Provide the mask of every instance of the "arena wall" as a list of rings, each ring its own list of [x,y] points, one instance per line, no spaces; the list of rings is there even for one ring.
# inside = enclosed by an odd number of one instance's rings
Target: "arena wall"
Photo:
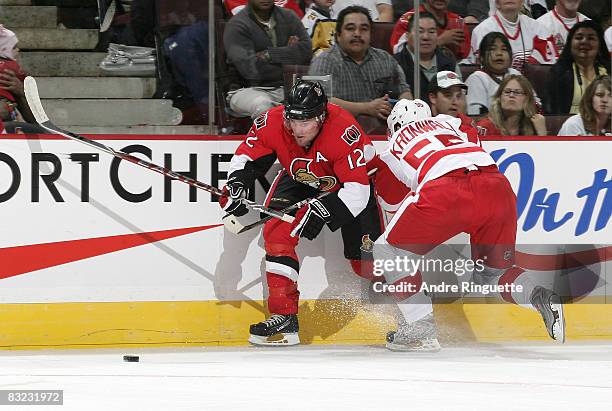
[[[0,139],[0,205],[2,225],[0,244],[0,348],[9,349],[129,346],[211,345],[245,345],[250,323],[262,320],[266,314],[261,285],[263,249],[259,229],[236,236],[225,231],[221,223],[222,212],[210,195],[76,143],[54,136],[7,135]],[[583,268],[597,277],[593,290],[567,306],[568,339],[612,339],[612,291],[606,285],[611,278],[612,242],[612,185],[610,157],[612,138],[516,138],[483,142],[517,192],[519,214],[518,249],[523,263],[534,271],[571,268],[567,258],[592,249],[598,258],[585,262]],[[323,344],[378,344],[395,324],[393,304],[367,304],[368,282],[353,275],[343,258],[339,234],[327,231],[315,242],[303,241],[298,250],[303,259],[299,285],[301,290],[300,333],[303,342]],[[241,138],[206,136],[96,136],[99,141],[214,185],[223,185],[229,161]],[[507,304],[488,304],[469,298],[462,303],[435,305],[443,343],[470,341],[512,341],[548,339],[537,313]],[[258,185],[256,199],[261,200],[265,191]],[[450,242],[465,243],[468,237],[459,236]],[[246,217],[249,222],[258,218],[255,214]]]

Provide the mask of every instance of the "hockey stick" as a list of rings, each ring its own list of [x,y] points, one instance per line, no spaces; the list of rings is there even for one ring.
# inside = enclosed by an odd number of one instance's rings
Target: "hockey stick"
[[[317,196],[310,198],[305,199],[300,201],[280,210],[281,213],[287,214],[298,209],[307,204],[310,200],[315,199],[320,199],[332,193],[330,192],[324,192]],[[229,230],[237,234],[239,234],[261,225],[268,221],[273,217],[267,216],[263,218],[245,226],[241,226],[241,224],[236,221],[237,225],[240,225],[240,227],[236,227],[236,231]],[[378,168],[374,168],[368,171],[368,176],[370,177],[374,175],[378,170]],[[229,218],[229,215],[223,218]]]
[[[219,196],[228,196],[222,190],[192,178],[155,164],[115,149],[88,138],[59,128],[50,121],[44,110],[40,99],[36,82],[33,77],[29,76],[24,79],[24,90],[28,104],[38,124],[47,131],[83,143],[103,152],[110,154],[118,158],[148,169],[170,178]],[[272,218],[277,218],[287,222],[293,222],[294,218],[290,215],[269,208],[246,199],[242,199],[242,203],[252,209],[266,214]]]

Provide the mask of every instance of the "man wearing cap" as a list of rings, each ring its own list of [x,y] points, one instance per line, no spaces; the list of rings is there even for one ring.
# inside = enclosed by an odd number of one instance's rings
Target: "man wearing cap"
[[[471,134],[477,135],[477,128],[474,120],[464,114],[466,106],[466,93],[468,88],[454,71],[439,71],[431,80],[427,91],[433,117],[442,114],[444,114],[461,119],[461,131]]]

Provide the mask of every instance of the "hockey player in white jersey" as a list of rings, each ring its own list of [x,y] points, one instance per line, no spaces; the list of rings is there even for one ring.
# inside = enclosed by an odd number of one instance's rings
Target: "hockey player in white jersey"
[[[427,104],[420,100],[398,102],[389,117],[389,141],[387,147],[379,156],[400,182],[414,191],[404,199],[374,247],[375,266],[385,267],[382,273],[387,286],[395,285],[395,296],[403,317],[397,330],[387,334],[387,347],[392,350],[438,350],[437,331],[434,320],[431,298],[421,291],[422,278],[419,269],[408,273],[386,263],[400,259],[417,261],[440,244],[462,232],[469,233],[472,247],[472,260],[485,261],[484,269],[473,273],[473,283],[500,286],[522,281],[523,293],[502,292],[497,295],[509,302],[536,309],[542,316],[549,335],[562,343],[565,338],[563,308],[559,297],[550,290],[535,285],[520,275],[525,271],[513,265],[517,222],[516,198],[508,181],[498,170],[494,160],[481,146],[479,141],[460,130],[461,120],[444,114],[433,117]],[[385,187],[377,187],[380,196],[384,196]]]

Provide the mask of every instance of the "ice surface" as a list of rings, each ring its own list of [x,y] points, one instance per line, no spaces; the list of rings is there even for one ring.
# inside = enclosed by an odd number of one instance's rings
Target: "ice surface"
[[[64,406],[12,407],[18,410],[34,409],[91,410],[307,410],[389,410],[564,410],[569,409],[612,410],[612,343],[599,343],[558,345],[551,343],[525,345],[493,344],[447,347],[438,353],[393,353],[380,346],[334,346],[264,347],[129,349],[50,351],[0,351],[0,389],[64,389]],[[140,363],[127,363],[122,360],[124,354],[140,355]]]

